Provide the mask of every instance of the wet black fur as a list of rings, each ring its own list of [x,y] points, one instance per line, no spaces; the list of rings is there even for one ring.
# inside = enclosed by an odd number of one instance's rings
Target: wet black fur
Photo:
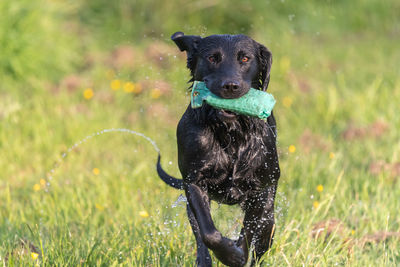
[[[177,130],[178,152],[178,163],[183,179],[177,179],[170,176],[163,171],[158,159],[157,169],[160,177],[168,184],[176,188],[184,189],[188,200],[187,212],[197,242],[197,266],[211,266],[210,249],[220,261],[229,266],[242,266],[247,262],[250,247],[254,247],[253,264],[266,252],[272,243],[274,228],[274,200],[280,173],[276,145],[276,124],[273,114],[265,121],[257,118],[216,110],[205,103],[200,109],[193,109],[189,106],[180,121]],[[266,90],[268,86],[272,61],[272,55],[266,47],[243,35],[214,35],[203,38],[196,36],[186,36],[178,31],[171,38],[182,51],[187,51],[187,65],[191,72],[193,81],[203,81],[213,93],[225,98],[235,98],[244,95],[251,87]],[[232,240],[223,236],[215,227],[210,214],[210,199],[229,205],[239,204],[245,213],[242,230],[238,240]]]

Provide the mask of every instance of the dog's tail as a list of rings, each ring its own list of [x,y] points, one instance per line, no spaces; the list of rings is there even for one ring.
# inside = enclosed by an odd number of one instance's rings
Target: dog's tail
[[[157,172],[160,178],[168,185],[174,188],[179,189],[183,189],[183,181],[184,180],[175,178],[167,174],[162,168],[160,162],[160,158],[161,158],[160,154],[158,154],[157,165]]]

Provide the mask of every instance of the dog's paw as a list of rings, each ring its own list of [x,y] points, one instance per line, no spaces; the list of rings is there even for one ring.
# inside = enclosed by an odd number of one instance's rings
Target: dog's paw
[[[242,249],[236,246],[235,242],[233,240],[223,237],[221,244],[218,248],[218,249],[213,250],[214,253],[217,258],[224,264],[228,266],[238,267],[240,266],[244,266],[247,260]]]

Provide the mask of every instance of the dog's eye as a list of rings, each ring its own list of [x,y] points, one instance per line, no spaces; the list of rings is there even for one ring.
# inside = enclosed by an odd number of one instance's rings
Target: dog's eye
[[[249,57],[244,56],[244,57],[241,58],[241,62],[243,62],[244,63],[249,61]]]
[[[208,60],[212,63],[216,63],[217,61],[217,59],[215,55],[208,57]]]
[[[208,56],[208,61],[214,64],[216,64],[220,62],[222,58],[222,56],[219,52],[215,52],[217,53],[214,53]]]

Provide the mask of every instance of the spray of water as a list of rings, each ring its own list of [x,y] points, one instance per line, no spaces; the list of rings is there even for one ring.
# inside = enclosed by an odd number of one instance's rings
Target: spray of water
[[[108,129],[105,129],[94,133],[83,138],[67,149],[67,152],[63,153],[62,155],[62,159],[56,162],[55,162],[54,166],[48,173],[48,179],[52,181],[52,176],[60,164],[63,158],[64,159],[71,152],[79,146],[84,143],[85,143],[94,137],[102,135],[108,133],[118,132],[131,134],[134,135],[141,137],[148,141],[153,147],[158,154],[160,153],[160,150],[154,140],[147,136],[142,133],[132,130],[124,128],[112,128]]]
[[[186,196],[185,196],[181,194],[180,194],[177,199],[171,206],[172,208],[176,208],[178,206],[182,204],[186,204],[187,203],[187,199]]]
[[[75,143],[75,144],[68,148],[66,152],[62,154],[62,159],[55,162],[54,167],[48,173],[47,177],[49,181],[53,179],[52,175],[54,174],[55,170],[59,167],[63,160],[63,159],[67,157],[69,153],[75,149],[82,144],[85,143],[94,137],[102,135],[108,133],[116,133],[114,132],[127,133],[133,135],[138,136],[146,140],[151,144],[155,151],[159,154],[160,150],[154,140],[147,136],[142,133],[132,130],[124,128],[111,128],[109,129],[105,129],[94,133],[89,135]],[[176,201],[170,207],[175,208],[181,204],[186,202],[186,196],[180,195]],[[171,220],[165,224],[171,223],[176,228],[179,224],[175,220]],[[165,234],[170,234],[168,227],[164,232],[158,232],[158,235]],[[47,193],[50,185],[50,182],[47,183],[45,190]],[[149,227],[152,227],[150,223]],[[175,215],[178,216],[178,213]]]

